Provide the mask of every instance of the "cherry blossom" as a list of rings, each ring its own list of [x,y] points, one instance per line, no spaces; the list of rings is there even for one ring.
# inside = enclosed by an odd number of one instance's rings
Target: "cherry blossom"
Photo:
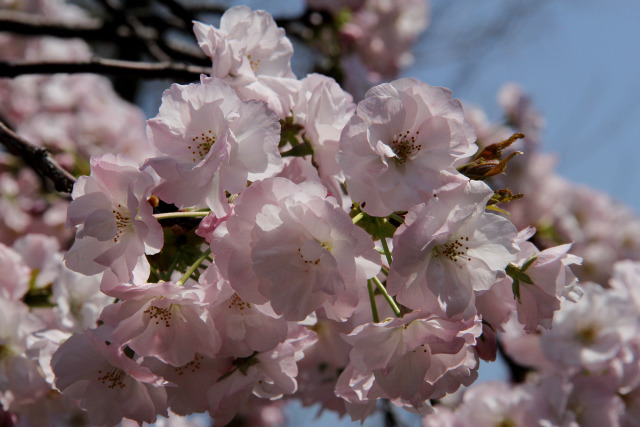
[[[211,264],[200,277],[200,281],[207,286],[205,300],[208,304],[208,310],[221,339],[221,346],[217,356],[226,357],[247,357],[256,352],[262,352],[271,350],[286,339],[288,329],[286,320],[274,312],[269,303],[261,304],[253,304],[243,301],[229,284],[220,274],[215,264]]]
[[[356,10],[351,21],[342,29],[344,36],[352,39],[356,50],[369,69],[385,78],[395,78],[400,70],[414,62],[409,47],[420,33],[426,28],[429,22],[429,11],[427,2],[423,0],[411,0],[400,2],[396,2],[384,0],[365,0],[361,8]],[[342,9],[345,3],[340,3]]]
[[[587,283],[582,285],[585,294],[578,303],[567,302],[560,311],[555,314],[552,329],[540,337],[542,350],[547,358],[564,368],[583,368],[591,370],[601,369],[620,354],[638,332],[637,312],[631,304],[627,297],[607,290],[595,284]]]
[[[472,127],[466,122],[460,102],[451,98],[451,91],[406,78],[372,88],[358,105],[356,113],[348,122],[341,135],[338,162],[345,175],[348,191],[354,201],[360,202],[362,209],[370,215],[385,216],[395,211],[408,210],[417,204],[426,202],[433,195],[433,191],[453,181],[452,175],[457,174],[454,165],[458,159],[471,155],[475,150],[475,137]]]
[[[157,253],[161,249],[163,242],[162,228],[152,214],[152,208],[147,200],[156,182],[150,174],[139,171],[137,163],[122,156],[106,155],[99,157],[92,157],[91,162],[92,172],[90,176],[80,177],[74,186],[72,196],[74,200],[69,206],[67,224],[76,228],[76,238],[73,245],[65,255],[65,263],[70,269],[88,275],[93,275],[105,271],[100,287],[104,292],[125,282],[144,283],[149,275],[149,265],[145,255]]]
[[[417,311],[406,315],[401,319],[389,319],[380,323],[369,323],[355,328],[347,337],[353,345],[349,358],[350,362],[338,381],[336,393],[352,404],[365,405],[380,397],[400,400],[422,414],[433,412],[427,399],[437,399],[458,389],[462,384],[469,385],[476,379],[477,358],[472,348],[481,332],[480,320],[476,317],[466,321],[453,321]],[[351,410],[352,419],[363,419]]]
[[[42,320],[35,316],[24,303],[0,298],[0,401],[3,407],[10,409],[14,406],[41,398],[48,392],[49,388],[36,361],[26,356],[27,340],[30,334],[44,327]]]
[[[499,278],[504,277],[504,268],[515,259],[518,248],[515,241],[516,233],[515,227],[507,220],[499,215],[485,212],[484,205],[492,193],[483,183],[472,181],[449,190],[441,192],[427,202],[416,206],[407,213],[404,224],[398,229],[393,238],[394,256],[388,279],[388,290],[401,304],[414,309],[444,310],[448,316],[461,314],[467,317],[475,314],[475,292],[488,290]]]
[[[516,281],[522,274],[525,280],[518,280],[516,295],[518,317],[520,322],[524,324],[527,332],[534,332],[539,325],[547,329],[551,328],[554,312],[558,310],[562,301],[566,300],[577,302],[582,294],[581,290],[577,285],[577,280],[568,265],[581,263],[581,258],[569,254],[570,244],[549,248],[541,252],[530,242],[519,242],[520,251],[516,263],[520,268],[511,267]],[[522,268],[526,264],[526,269]]]
[[[224,217],[230,209],[225,192],[240,193],[249,181],[260,180],[274,175],[282,169],[282,162],[277,147],[279,139],[279,126],[277,117],[260,101],[241,101],[232,89],[220,80],[203,76],[200,84],[180,85],[175,84],[163,94],[163,100],[158,116],[148,121],[148,137],[162,155],[147,160],[146,164],[155,170],[164,180],[153,190],[155,194],[164,200],[180,207],[196,206],[201,207],[208,206],[217,217]]]
[[[286,99],[292,95],[291,87],[297,84],[290,65],[290,59],[293,53],[293,46],[286,36],[283,29],[277,27],[271,15],[264,11],[253,11],[245,6],[237,6],[227,10],[222,16],[219,29],[199,22],[194,22],[194,33],[203,52],[213,60],[211,76],[220,78],[233,87],[242,99],[259,99],[265,101],[279,116],[283,117],[288,113],[284,108],[282,98]]]
[[[531,390],[523,387],[513,387],[501,382],[482,383],[464,392],[463,402],[456,411],[456,421],[462,425],[468,426],[489,427],[504,425],[527,425],[528,417],[527,410],[533,398]]]
[[[212,357],[217,354],[221,343],[220,337],[207,310],[207,305],[204,301],[204,290],[199,286],[180,286],[173,282],[143,284],[117,294],[125,301],[105,307],[100,318],[104,323],[113,327],[111,338],[120,345],[126,344],[139,355],[144,357],[153,356],[166,363],[176,366],[181,366],[193,360],[197,353]]]
[[[351,95],[342,90],[338,84],[332,79],[318,74],[311,74],[302,80],[300,89],[290,108],[294,124],[302,126],[302,142],[308,141],[311,145],[313,152],[312,159],[317,168],[321,182],[342,205],[350,208],[351,202],[340,185],[344,182],[344,176],[338,165],[336,157],[339,146],[340,135],[344,127],[355,111],[355,106]]]
[[[323,306],[331,318],[344,319],[352,313],[366,287],[366,281],[380,270],[380,256],[375,252],[371,238],[361,229],[353,225],[352,221],[332,198],[326,198],[326,188],[313,183],[296,184],[283,178],[274,178],[252,184],[235,200],[235,214],[216,229],[211,240],[211,249],[221,273],[245,302],[260,304],[269,301],[275,312],[290,320],[301,320]]]
[[[271,351],[262,353],[256,353],[250,357],[234,359],[233,368],[220,377],[210,389],[207,394],[210,413],[216,423],[223,425],[230,421],[237,411],[244,405],[251,394],[262,398],[275,399],[287,394],[295,393],[297,386],[296,376],[298,371],[296,362],[302,358],[304,350],[315,342],[315,334],[303,327],[295,327],[289,331],[288,339]]]
[[[56,305],[54,312],[60,328],[66,330],[77,332],[97,326],[97,322],[102,311],[107,305],[113,303],[114,299],[99,291],[100,283],[102,278],[101,274],[93,276],[86,276],[75,272],[61,265],[58,275],[52,286],[52,299]]]
[[[0,279],[0,297],[10,300],[20,300],[27,292],[29,288],[29,280],[31,271],[20,254],[11,248],[0,243],[0,267],[3,273]]]
[[[153,423],[156,419],[157,414],[167,415],[166,408],[166,392],[161,386],[164,381],[149,370],[124,354],[120,348],[110,344],[107,327],[103,327],[97,330],[89,330],[72,336],[64,342],[53,356],[51,363],[53,371],[56,376],[55,385],[64,395],[80,399],[82,408],[87,410],[90,422],[101,425],[116,425],[124,416],[140,422]]]

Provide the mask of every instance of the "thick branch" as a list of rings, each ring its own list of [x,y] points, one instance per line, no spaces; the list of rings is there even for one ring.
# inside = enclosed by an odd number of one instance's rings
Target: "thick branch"
[[[4,123],[0,122],[0,143],[6,147],[8,152],[19,157],[41,177],[51,179],[56,190],[65,193],[71,193],[75,179],[69,172],[64,169],[53,159],[45,148],[33,146],[7,127]]]
[[[0,62],[0,77],[14,77],[27,74],[84,73],[91,73],[104,75],[123,76],[147,79],[156,79],[169,78],[190,81],[199,80],[201,74],[211,73],[209,68],[178,63],[147,63],[99,58],[95,58],[89,61],[79,62],[13,63]]]

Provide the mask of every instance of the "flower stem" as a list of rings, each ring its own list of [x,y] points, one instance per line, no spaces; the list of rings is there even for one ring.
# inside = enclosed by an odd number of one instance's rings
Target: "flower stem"
[[[200,218],[205,217],[211,212],[205,211],[194,211],[190,212],[173,212],[156,214],[152,215],[158,220],[169,218],[174,218],[193,217]]]
[[[378,324],[380,320],[375,300],[374,291],[371,279],[370,278],[367,282],[368,289],[370,301],[372,312],[373,321]]]
[[[373,277],[371,280],[373,281],[378,289],[383,295],[391,307],[397,317],[402,317],[401,314],[400,310],[393,298],[388,293],[385,287],[384,286],[377,277]]]
[[[176,251],[170,262],[170,263],[164,278],[165,281],[170,281],[171,276],[177,265],[179,261],[182,252]]]
[[[357,222],[358,222],[364,217],[364,213],[362,212],[360,212],[352,218],[353,224],[357,224]]]
[[[393,213],[388,217],[392,219],[393,219],[398,222],[402,224],[403,222],[404,224],[404,218],[401,216],[395,213]]]
[[[208,257],[211,251],[210,249],[207,249],[201,257],[197,259],[194,263],[176,283],[178,286],[182,286],[188,279],[197,269],[200,264]]]
[[[392,257],[385,238],[383,235],[381,222],[384,221],[380,218],[379,218],[377,219],[376,220],[376,229],[377,227],[378,236],[380,239],[388,265],[391,266],[392,261]]]

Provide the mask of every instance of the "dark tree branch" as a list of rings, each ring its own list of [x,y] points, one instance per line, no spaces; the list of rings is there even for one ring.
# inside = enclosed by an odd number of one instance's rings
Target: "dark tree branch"
[[[88,20],[81,22],[66,22],[55,21],[43,16],[7,11],[0,11],[0,31],[29,36],[52,36],[62,38],[79,38],[90,41],[95,40],[115,42],[130,42],[138,37],[129,28],[122,26],[117,26],[97,20]]]
[[[48,151],[44,148],[32,145],[7,127],[4,123],[0,122],[0,143],[5,146],[8,152],[20,158],[40,176],[44,178],[49,178],[53,183],[56,190],[63,193],[71,193],[75,182],[75,178],[70,173],[64,169],[50,156]]]
[[[186,8],[175,0],[156,0],[161,4],[171,11],[171,13],[181,21],[181,28],[190,28],[192,22],[195,18],[193,13],[192,13]]]
[[[89,61],[79,62],[18,63],[0,62],[0,77],[14,77],[27,74],[84,73],[91,73],[105,75],[122,76],[146,79],[158,79],[167,78],[190,81],[199,80],[201,74],[210,74],[210,68],[178,63],[150,63],[99,58],[95,58]]]

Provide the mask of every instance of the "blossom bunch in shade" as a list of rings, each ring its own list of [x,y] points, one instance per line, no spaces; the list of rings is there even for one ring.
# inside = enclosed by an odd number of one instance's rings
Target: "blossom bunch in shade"
[[[0,402],[10,414],[38,413],[52,425],[63,406],[92,424],[152,423],[163,417],[207,413],[219,426],[239,420],[250,406],[280,412],[277,401],[296,400],[363,421],[379,409],[379,400],[424,416],[424,422],[472,423],[474,411],[485,415],[474,420],[489,425],[530,422],[563,425],[581,421],[580,407],[599,400],[605,409],[594,420],[633,419],[633,412],[621,410],[621,396],[637,406],[640,382],[635,263],[617,263],[610,289],[590,284],[580,287],[571,268],[580,264],[569,243],[546,244],[542,220],[530,225],[511,186],[502,153],[516,137],[487,142],[488,135],[505,135],[505,124],[495,128],[469,113],[449,90],[405,77],[375,86],[358,103],[332,78],[313,73],[299,80],[291,70],[292,44],[268,13],[235,6],[223,15],[218,28],[195,21],[194,32],[202,50],[212,61],[211,75],[190,84],[173,84],[164,92],[157,116],[146,121],[149,149],[141,159],[108,153],[90,158],[90,174],[77,179],[67,213],[67,224],[76,237],[64,255],[56,240],[33,236],[0,246],[0,308]],[[514,360],[538,370],[540,379],[525,386],[485,386],[477,392],[466,391],[457,410],[432,404],[474,384],[480,364],[497,358],[498,340]],[[401,48],[423,22],[410,20],[392,3],[362,1],[352,6],[370,14],[382,9],[410,26]],[[509,113],[528,118],[526,102],[516,108],[508,102]],[[600,399],[588,392],[597,383],[609,393]],[[534,172],[513,164],[517,176],[525,177]],[[29,311],[39,297],[48,309]],[[371,33],[369,49],[381,49]],[[546,398],[553,388],[561,403]]]

